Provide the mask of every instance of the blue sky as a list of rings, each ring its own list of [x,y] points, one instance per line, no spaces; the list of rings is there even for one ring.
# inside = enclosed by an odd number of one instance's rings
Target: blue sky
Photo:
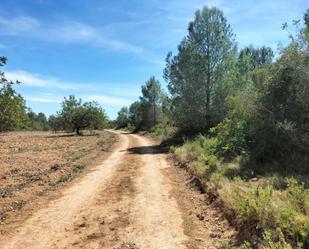
[[[308,0],[263,0],[259,1],[245,0],[238,1],[226,0],[212,0],[208,1],[188,0],[69,0],[1,0],[0,11],[0,55],[8,56],[8,64],[4,69],[8,78],[13,79],[18,79],[23,83],[16,88],[25,98],[28,106],[36,112],[44,112],[48,115],[55,113],[60,107],[60,103],[64,96],[72,94],[85,100],[96,100],[101,104],[111,118],[115,118],[118,110],[124,105],[128,105],[139,97],[141,85],[153,74],[165,85],[161,75],[164,68],[164,60],[168,51],[175,51],[181,39],[185,36],[188,22],[192,20],[195,11],[205,5],[218,7],[223,10],[236,35],[236,39],[240,47],[252,44],[256,46],[268,45],[276,49],[279,43],[283,44],[287,43],[287,34],[280,29],[283,22],[300,19],[309,5]]]

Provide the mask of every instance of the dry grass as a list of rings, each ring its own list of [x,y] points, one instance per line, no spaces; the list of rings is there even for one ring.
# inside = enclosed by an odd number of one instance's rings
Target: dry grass
[[[199,136],[195,141],[188,141],[181,147],[171,149],[175,156],[176,162],[182,166],[185,166],[191,174],[199,178],[207,191],[215,196],[218,204],[234,225],[238,228],[240,240],[247,240],[252,242],[253,248],[258,248],[262,245],[266,248],[308,248],[309,244],[309,193],[308,184],[304,184],[292,177],[285,177],[278,174],[271,174],[255,177],[244,177],[243,170],[240,164],[241,158],[235,158],[234,161],[227,163],[222,160],[214,160],[216,156],[211,149],[213,148],[212,143],[207,143]],[[242,248],[249,248],[246,243]]]
[[[102,158],[107,154],[116,139],[115,135],[105,132],[101,132],[97,135],[93,136],[76,136],[71,134],[43,132],[9,132],[0,134],[0,223],[4,223],[9,212],[19,210],[28,203],[42,195],[47,191],[51,190],[76,176],[78,173],[82,172],[85,167],[89,167]]]

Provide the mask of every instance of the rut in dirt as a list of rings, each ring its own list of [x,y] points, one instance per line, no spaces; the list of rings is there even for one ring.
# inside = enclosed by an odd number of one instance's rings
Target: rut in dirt
[[[0,244],[3,249],[82,248],[106,248],[175,249],[186,248],[187,237],[184,232],[182,215],[176,201],[171,195],[171,187],[161,171],[169,167],[164,157],[160,154],[155,153],[149,140],[140,136],[117,132],[120,139],[114,151],[106,160],[63,191],[62,197],[53,201],[45,208],[38,211],[22,224],[17,231],[13,231],[5,238],[0,238]]]

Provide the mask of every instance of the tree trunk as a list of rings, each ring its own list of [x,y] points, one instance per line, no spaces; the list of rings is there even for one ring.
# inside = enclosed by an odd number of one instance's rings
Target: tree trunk
[[[153,126],[155,126],[156,122],[156,106],[157,105],[153,104],[153,116],[154,114],[153,121]]]

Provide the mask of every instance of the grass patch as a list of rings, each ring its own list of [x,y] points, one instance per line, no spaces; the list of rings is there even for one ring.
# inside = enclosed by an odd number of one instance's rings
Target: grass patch
[[[250,241],[244,243],[240,248],[251,248],[249,242],[253,244],[259,243],[262,248],[286,249],[287,248],[309,248],[309,190],[307,185],[293,177],[287,177],[279,174],[275,174],[260,176],[255,175],[250,168],[244,168],[242,164],[245,156],[239,156],[228,162],[224,160],[217,151],[218,141],[214,138],[207,138],[201,135],[190,141],[186,141],[181,147],[171,147],[170,151],[174,153],[177,162],[182,165],[186,165],[187,169],[194,175],[198,177],[220,200],[223,205],[223,210],[230,210],[239,230],[244,238]],[[231,248],[223,243],[217,248]]]
[[[73,173],[80,173],[84,170],[85,166],[86,165],[75,165],[73,171]]]
[[[57,183],[59,184],[60,183],[64,183],[71,180],[73,176],[71,175],[73,174],[69,174],[67,175],[62,175],[58,178]]]

